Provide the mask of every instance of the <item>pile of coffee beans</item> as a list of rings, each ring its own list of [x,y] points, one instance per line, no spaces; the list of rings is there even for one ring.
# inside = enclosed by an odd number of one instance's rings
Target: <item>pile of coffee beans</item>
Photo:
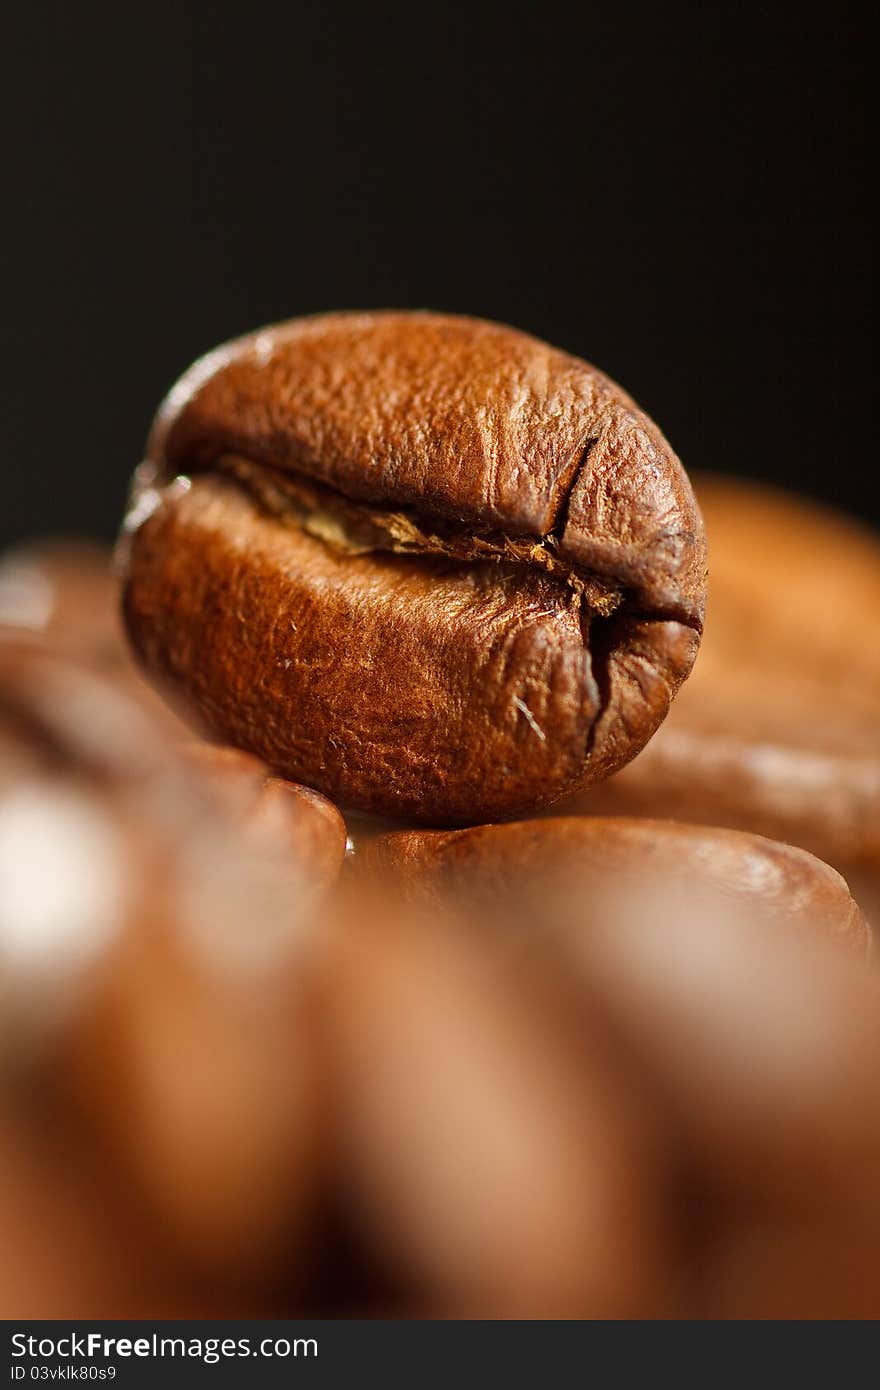
[[[0,557],[0,1301],[5,1317],[823,1318],[880,1316],[880,976],[871,949],[871,922],[880,920],[880,537],[803,499],[705,473],[690,480],[658,428],[599,370],[509,328],[424,312],[324,315],[265,330],[215,351],[181,378],[158,413],[114,556],[82,542],[34,542]]]

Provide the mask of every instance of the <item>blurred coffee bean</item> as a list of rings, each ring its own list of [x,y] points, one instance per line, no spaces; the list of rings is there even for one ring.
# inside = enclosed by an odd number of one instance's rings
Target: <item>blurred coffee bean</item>
[[[692,914],[702,910],[711,915],[715,904],[736,908],[745,918],[797,928],[816,928],[864,951],[870,938],[867,925],[840,874],[805,851],[744,832],[621,817],[559,817],[448,831],[400,831],[378,836],[364,843],[354,861],[365,874],[398,883],[403,891],[442,899],[445,893],[477,894],[482,903],[540,899],[543,917],[551,917],[554,903],[579,914],[584,929],[612,914],[621,900],[627,906],[633,896],[670,916],[679,903]]]
[[[199,863],[202,846],[163,904],[126,939],[101,992],[87,1013],[63,1033],[65,1087],[94,1114],[106,1147],[122,1163],[150,1207],[168,1245],[183,1251],[192,1267],[256,1283],[285,1276],[289,1252],[297,1248],[300,1221],[307,1221],[317,1179],[321,1138],[316,1063],[302,998],[294,923],[285,911],[277,874],[222,866],[211,845],[206,863]]]
[[[93,542],[73,539],[47,539],[21,545],[0,556],[0,624],[44,635],[70,655],[87,660],[108,671],[130,665],[122,629],[118,581],[112,572],[112,551]]]
[[[647,901],[642,908],[578,933],[574,918],[557,936],[572,967],[578,962],[634,1055],[639,1055],[651,1086],[675,1120],[699,1169],[703,1188],[724,1197],[789,1211],[847,1214],[868,1224],[880,1220],[880,980],[864,963],[817,936],[767,932],[735,903],[708,916],[703,911],[666,914]]]
[[[330,883],[329,858],[313,872],[308,857],[294,854],[294,821],[314,816],[321,831],[298,831],[303,846],[331,830],[338,862],[344,832],[324,806],[268,789],[286,808],[275,827],[252,834],[218,797],[216,784],[182,758],[164,723],[128,691],[34,639],[0,635],[0,740],[13,754],[0,775],[0,1064],[10,1076],[28,1076],[58,1097],[59,1115],[69,1109],[89,1120],[97,1155],[125,1172],[166,1245],[176,1249],[197,1269],[236,1278],[269,1276],[286,1258],[287,1238],[308,1209],[319,1147],[314,1053],[301,1004],[301,963],[319,893]]]
[[[749,1225],[743,1221],[716,1246],[703,1275],[705,1317],[731,1319],[877,1319],[880,1315],[880,1259],[878,1255],[878,1224],[774,1223],[766,1219]]]
[[[266,765],[254,756],[232,747],[193,742],[184,746],[182,752],[231,815],[238,817],[249,841],[275,848],[280,855],[290,855],[292,863],[307,866],[309,878],[318,886],[328,887],[335,881],[344,862],[346,850],[346,825],[337,808],[320,793],[272,775]]]
[[[100,1161],[84,1125],[77,1125],[46,1106],[46,1097],[5,1084],[0,1087],[0,1308],[5,1319],[190,1318],[281,1315],[282,1308],[244,1286],[231,1288],[221,1279],[197,1280],[170,1257],[137,1191],[114,1166]]]
[[[120,603],[120,582],[114,571],[113,552],[107,547],[82,539],[49,538],[25,543],[0,554],[0,627],[43,638],[52,649],[93,669],[132,694],[178,735],[201,727],[194,724],[192,710],[186,710],[166,689],[159,693],[154,685],[145,680],[133,660],[123,631]]]
[[[861,1317],[875,1315],[880,1301],[880,990],[875,972],[819,939],[769,934],[734,912],[660,919],[645,910],[581,936],[578,954],[573,932],[565,940],[620,1031],[621,1044],[640,1059],[648,1089],[661,1104],[680,1137],[684,1162],[679,1185],[692,1303],[697,1315],[712,1317]]]
[[[713,916],[678,902],[668,913],[653,889],[630,894],[629,911],[595,919],[587,931],[578,903],[555,902],[540,912],[534,900],[484,897],[477,921],[380,908],[375,916],[362,907],[333,940],[327,968],[324,1028],[336,1080],[330,1091],[337,1120],[338,1181],[380,1261],[415,1282],[409,1291],[415,1305],[479,1316],[591,1315],[626,1306],[681,1316],[863,1316],[875,1304],[880,1268],[880,997],[874,973],[818,936],[768,932],[753,917],[749,896],[716,897]],[[636,1259],[637,1240],[624,1222],[613,1238],[596,1217],[595,1202],[614,1225],[626,1185],[647,1249]],[[775,1287],[766,1270],[788,1271],[786,1288]],[[595,1258],[610,1281],[596,1293]],[[591,1123],[603,1136],[585,1142]],[[796,1268],[813,1251],[818,1263]],[[640,1258],[643,1282],[632,1278]]]
[[[337,1184],[379,1265],[409,1279],[414,1302],[441,1315],[490,1317],[635,1316],[675,1310],[676,1279],[663,1200],[666,1159],[662,1136],[627,1087],[622,1063],[555,975],[507,959],[462,920],[401,911],[386,900],[365,904],[358,893],[329,939],[324,963],[323,1026],[334,1081],[329,1095],[336,1121]]]
[[[805,498],[751,482],[703,473],[697,480],[700,505],[711,534],[711,602],[715,607],[713,648],[772,672],[791,670],[800,677],[811,670],[830,682],[836,697],[838,685],[880,699],[880,647],[875,639],[880,631],[880,537],[851,518]]]
[[[155,1253],[134,1221],[123,1221],[118,1210],[114,1212],[92,1162],[84,1164],[65,1136],[63,1144],[56,1124],[48,1133],[14,1113],[10,1098],[0,1091],[0,1306],[4,1318],[145,1317],[159,1271],[150,1262]],[[168,1315],[174,1315],[170,1300],[164,1304]],[[158,1316],[158,1297],[152,1311]]]
[[[564,813],[610,813],[657,815],[747,829],[797,844],[827,860],[858,884],[859,897],[869,914],[880,898],[880,538],[844,517],[805,500],[753,484],[706,475],[695,480],[710,542],[710,600],[700,658],[661,729],[641,754],[612,780],[565,804]]]
[[[436,905],[453,897],[478,913],[471,930],[532,973],[552,960],[572,989],[581,991],[583,1015],[592,1031],[605,1026],[624,1092],[668,1125],[663,1208],[676,1234],[669,1239],[668,1278],[691,1317],[868,1316],[878,1305],[880,1269],[880,985],[857,951],[838,949],[837,939],[864,948],[866,928],[839,875],[803,851],[737,832],[643,821],[562,818],[449,832],[396,832],[360,846],[357,871],[402,889],[405,896]]]

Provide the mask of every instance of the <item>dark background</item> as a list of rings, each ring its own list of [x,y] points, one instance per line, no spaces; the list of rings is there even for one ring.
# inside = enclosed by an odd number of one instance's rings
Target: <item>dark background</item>
[[[726,470],[789,484],[880,522],[880,482],[869,439],[869,247],[864,113],[868,43],[857,8],[836,4],[817,22],[796,7],[721,6],[484,4],[458,6],[322,5],[26,6],[6,21],[4,79],[11,161],[4,177],[6,239],[2,541],[55,530],[112,536],[153,409],[183,367],[217,342],[267,321],[333,307],[428,306],[505,319],[593,360],[621,381],[657,419],[688,466]]]

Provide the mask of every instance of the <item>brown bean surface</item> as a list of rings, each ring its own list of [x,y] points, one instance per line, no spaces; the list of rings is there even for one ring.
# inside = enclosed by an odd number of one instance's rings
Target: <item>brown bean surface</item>
[[[111,551],[96,543],[71,539],[50,539],[19,545],[0,556],[0,624],[48,636],[55,646],[78,658],[90,660],[104,669],[117,670],[130,662],[119,610],[119,585],[112,572]]]
[[[622,391],[593,367],[509,328],[439,314],[330,315],[293,322],[234,343],[195,366],[173,390],[157,419],[127,521],[125,611],[131,641],[148,672],[184,691],[220,737],[254,751],[276,769],[355,807],[425,821],[469,822],[540,805],[606,775],[634,755],[661,722],[696,653],[703,612],[705,561],[702,525],[686,476],[662,435]]]
[[[880,1151],[880,997],[876,973],[818,933],[769,931],[755,909],[756,893],[706,900],[687,895],[670,904],[650,879],[633,888],[625,912],[551,900],[493,891],[463,908],[402,906],[398,895],[370,898],[358,883],[352,902],[325,935],[321,1017],[335,1142],[337,1199],[360,1235],[357,1247],[434,1315],[655,1316],[868,1316],[880,1296],[880,1207],[875,1180]]]
[[[636,905],[656,894],[656,910],[662,912],[664,891],[670,904],[681,903],[691,912],[712,912],[712,903],[733,907],[742,913],[794,927],[811,926],[864,950],[870,939],[869,928],[840,874],[805,851],[752,834],[665,821],[619,817],[554,817],[448,831],[396,831],[365,841],[355,859],[357,869],[410,895],[442,901],[446,894],[476,894],[480,901],[515,900],[524,893],[541,896],[546,921],[552,920],[554,903],[563,907],[563,917],[579,916],[584,926],[608,913],[613,899],[632,897]]]
[[[240,823],[250,845],[263,847],[289,863],[292,872],[298,872],[304,884],[308,883],[317,888],[330,888],[339,875],[346,853],[346,825],[339,811],[328,799],[313,790],[271,775],[267,766],[254,756],[232,747],[195,742],[184,746],[183,753],[190,764],[201,773],[208,789],[233,818]]]
[[[319,902],[339,873],[346,834],[339,814],[313,793],[272,785],[258,762],[247,769],[251,790],[244,804],[230,793],[230,779],[241,790],[243,757],[210,750],[197,760],[182,758],[174,731],[126,688],[32,638],[0,633],[0,1088],[9,1073],[51,1088],[61,1115],[71,1111],[88,1125],[97,1161],[114,1170],[168,1254],[172,1249],[196,1277],[259,1281],[287,1260],[287,1238],[307,1205],[316,1177],[315,1061],[304,1020],[299,965]]]
[[[875,534],[826,508],[752,483],[697,475],[694,481],[707,524],[712,556],[709,611],[697,668],[657,736],[624,771],[562,807],[565,812],[661,815],[752,830],[802,846],[838,867],[853,884],[870,917],[880,904],[880,541]]]
[[[357,895],[337,919],[325,945],[321,1017],[331,1085],[326,1102],[334,1119],[337,1192],[376,1265],[389,1269],[420,1302],[446,1316],[508,1317],[645,1316],[676,1311],[678,1282],[670,1266],[674,1237],[664,1197],[669,1175],[663,1137],[629,1087],[626,1063],[616,1055],[601,1021],[550,971],[497,955],[467,919],[392,910],[391,900]]]

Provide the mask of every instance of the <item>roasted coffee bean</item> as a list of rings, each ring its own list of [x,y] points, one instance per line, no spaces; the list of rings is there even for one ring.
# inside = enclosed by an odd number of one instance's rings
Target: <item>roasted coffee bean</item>
[[[148,1233],[139,1225],[137,1209],[119,1210],[90,1153],[84,1156],[65,1132],[62,1137],[56,1126],[40,1127],[7,1092],[0,1080],[0,1305],[5,1319],[179,1316],[179,1305],[167,1286],[169,1270],[157,1263]]]
[[[559,817],[448,831],[397,831],[366,841],[355,858],[356,870],[398,884],[406,895],[442,901],[450,892],[457,897],[475,895],[481,902],[540,897],[543,919],[551,919],[556,909],[586,925],[614,911],[614,904],[638,905],[656,893],[655,912],[662,910],[664,893],[691,913],[710,912],[721,903],[750,916],[794,927],[811,926],[864,950],[871,938],[867,924],[840,874],[805,851],[750,834],[663,821],[592,817]]]
[[[150,706],[182,737],[192,733],[192,713],[186,723],[180,719],[173,691],[163,690],[161,697],[135,664],[124,630],[120,608],[120,583],[113,571],[112,550],[93,542],[75,539],[49,538],[16,546],[0,555],[0,626],[44,638],[53,650],[91,667]]]
[[[183,691],[221,738],[253,751],[278,771],[354,807],[429,822],[475,822],[546,804],[613,771],[633,756],[657,728],[695,656],[702,622],[706,565],[702,524],[686,476],[666,440],[623,391],[593,367],[511,329],[475,320],[422,313],[334,314],[292,322],[228,345],[195,365],[173,389],[157,417],[126,521],[124,610],[131,641],[147,672]]]
[[[763,1213],[750,1220],[742,1219],[719,1241],[701,1269],[701,1315],[713,1319],[877,1320],[880,1314],[880,1222],[818,1220],[774,1222]]]
[[[564,806],[564,812],[661,815],[751,830],[802,846],[842,870],[871,919],[871,906],[880,907],[880,538],[849,520],[816,504],[749,483],[698,475],[695,483],[707,524],[712,554],[711,594],[706,629],[696,670],[657,736],[627,769]]]
[[[876,532],[840,512],[806,498],[757,483],[710,474],[696,474],[695,485],[713,547],[710,591],[711,619],[710,661],[722,652],[773,673],[813,674],[849,691],[880,698],[880,539]]]
[[[141,1319],[282,1316],[282,1306],[245,1287],[231,1287],[222,1270],[213,1270],[203,1282],[169,1257],[167,1233],[144,1205],[141,1192],[127,1181],[125,1172],[99,1161],[87,1121],[79,1126],[46,1111],[44,1097],[5,1086],[0,1079],[0,1308],[5,1319]]]
[[[280,859],[289,858],[291,866],[318,889],[331,887],[338,876],[345,858],[347,833],[345,822],[336,807],[322,795],[308,788],[270,775],[267,766],[257,758],[238,749],[201,743],[192,743],[183,748],[184,757],[204,776],[207,785],[231,815],[238,819],[251,845],[274,851]]]
[[[703,1317],[859,1317],[880,1306],[880,1199],[876,1182],[880,1158],[880,989],[875,970],[817,935],[770,932],[735,904],[711,914],[682,911],[672,916],[648,898],[640,911],[597,923],[591,931],[558,939],[570,968],[577,969],[618,1030],[622,1048],[641,1066],[648,1091],[663,1107],[679,1138],[682,1166],[678,1191],[693,1312]]]
[[[376,1267],[394,1274],[415,1301],[443,1316],[497,1317],[646,1316],[676,1311],[677,1280],[665,1197],[670,1178],[662,1131],[627,1083],[627,1067],[601,1025],[555,974],[509,959],[467,918],[402,910],[398,901],[357,895],[342,909],[325,939],[322,1018],[331,1080],[327,1095],[338,1143],[334,1173],[340,1204],[353,1220]]]
[[[402,1293],[441,1316],[666,1315],[690,1316],[859,1315],[876,1305],[880,1267],[880,1215],[876,1179],[880,1148],[880,997],[876,975],[862,960],[813,933],[768,932],[755,909],[756,893],[716,893],[711,915],[700,898],[667,903],[650,879],[630,885],[629,911],[606,912],[609,902],[568,904],[489,890],[478,904],[437,911],[358,893],[326,934],[322,1016],[337,1153],[333,1182],[379,1269],[404,1279]],[[775,1288],[766,1270],[789,1271],[786,1289]]]
[[[0,556],[0,624],[47,636],[53,645],[78,658],[88,660],[108,671],[130,665],[119,609],[119,585],[112,573],[111,552],[95,543],[75,540],[44,540],[16,547]]]
[[[262,768],[245,815],[184,757],[163,722],[128,692],[34,639],[0,636],[0,1052],[0,1074],[30,1079],[88,1121],[97,1156],[129,1184],[131,1196],[196,1278],[260,1281],[289,1263],[288,1238],[308,1207],[318,1173],[317,1065],[304,1010],[301,969],[318,901],[338,872],[345,840],[340,819],[319,797],[263,788]],[[268,795],[268,811],[253,804]]]
[[[639,911],[596,922],[590,931],[557,936],[569,965],[581,972],[643,1067],[652,1089],[670,1107],[695,1166],[704,1195],[726,1220],[727,1233],[761,1214],[793,1225],[862,1220],[880,1237],[880,1203],[876,1176],[880,1159],[880,981],[866,962],[815,933],[768,932],[746,901],[717,904],[714,915],[684,909],[672,915],[648,897]]]

